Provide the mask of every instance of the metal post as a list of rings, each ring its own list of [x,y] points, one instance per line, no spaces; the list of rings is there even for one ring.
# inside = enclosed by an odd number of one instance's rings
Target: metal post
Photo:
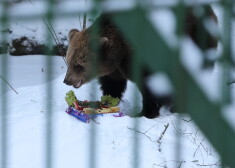
[[[8,163],[9,156],[8,147],[8,129],[9,131],[8,124],[8,112],[6,107],[7,107],[8,102],[7,97],[7,93],[4,98],[1,98],[1,104],[0,108],[1,118],[1,140],[0,138],[1,144],[1,162],[0,167],[2,168],[6,168],[8,167],[7,163]],[[0,23],[2,30],[6,30],[7,29],[8,21],[8,2],[7,0],[3,0],[2,4],[1,4],[3,8],[2,13],[2,18],[0,21]],[[1,60],[2,58],[1,71],[2,75],[7,77],[8,75],[8,58],[7,54],[3,54]],[[3,32],[1,33],[2,37],[2,43],[4,46],[3,48],[7,47],[6,46],[7,37],[7,33],[5,32]],[[1,82],[1,96],[6,93],[6,91],[7,87],[5,83]]]
[[[53,115],[52,106],[53,88],[50,82],[49,82],[52,78],[52,71],[53,73],[52,64],[52,55],[51,51],[46,51],[46,53],[45,54],[49,56],[45,61],[46,61],[47,69],[46,82],[48,82],[46,90],[47,92],[47,100],[45,100],[45,102],[47,109],[45,113],[46,115],[46,125],[45,150],[45,167],[48,168],[53,168],[53,153],[54,149],[53,142],[53,121],[52,119]],[[47,3],[47,9],[46,18],[49,23],[52,23],[54,18],[54,12],[55,0],[48,0]],[[49,30],[47,28],[47,40],[48,46],[51,46],[52,44],[52,37]],[[47,47],[50,48],[52,47]]]

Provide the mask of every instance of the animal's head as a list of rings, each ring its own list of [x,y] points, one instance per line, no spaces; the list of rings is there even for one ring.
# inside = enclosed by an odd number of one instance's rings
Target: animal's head
[[[72,29],[69,33],[69,39],[70,43],[66,54],[66,59],[68,67],[68,68],[65,79],[64,78],[64,83],[68,85],[72,85],[73,87],[78,88],[82,85],[92,79],[92,70],[94,70],[95,69],[91,67],[92,65],[92,59],[97,56],[96,52],[92,52],[89,46],[90,44],[90,40],[94,40],[99,42],[98,46],[105,45],[108,41],[107,37],[103,37],[98,40],[97,39],[88,37],[88,33],[87,29],[84,30],[80,32],[76,29]]]

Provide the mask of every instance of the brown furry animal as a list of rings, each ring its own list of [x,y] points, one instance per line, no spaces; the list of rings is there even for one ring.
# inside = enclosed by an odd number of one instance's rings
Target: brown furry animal
[[[122,95],[126,88],[127,80],[131,78],[129,68],[133,57],[130,45],[125,39],[120,32],[107,15],[103,14],[97,20],[91,27],[80,32],[76,29],[72,29],[69,34],[69,38],[70,44],[66,56],[68,66],[68,70],[64,82],[68,85],[73,85],[73,87],[78,88],[85,83],[89,82],[94,77],[92,74],[92,63],[93,58],[98,58],[99,62],[96,75],[99,79],[100,84],[104,95],[110,95],[114,97],[122,98]],[[208,33],[203,26],[202,21],[196,18],[190,8],[187,11],[187,15],[185,19],[185,26],[186,32],[200,48],[205,49],[216,47],[218,41]],[[159,111],[162,106],[166,104],[170,104],[172,99],[170,96],[161,97],[152,93],[150,89],[147,86],[145,81],[141,89],[143,98],[143,110],[142,115],[149,118],[153,118],[159,115]],[[91,33],[93,27],[97,25],[99,21],[100,26],[101,26],[99,34],[102,36],[99,38]],[[99,48],[98,54],[88,47],[91,41],[96,41]],[[208,39],[206,43],[200,43],[201,39],[198,39],[197,33],[203,32],[204,38]],[[142,72],[143,78],[145,78],[151,74],[147,67],[143,67]],[[206,16],[216,18],[210,7],[209,6]]]

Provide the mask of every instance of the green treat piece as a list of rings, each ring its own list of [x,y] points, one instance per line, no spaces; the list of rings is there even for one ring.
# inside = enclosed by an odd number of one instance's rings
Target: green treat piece
[[[66,92],[66,96],[65,99],[68,105],[70,106],[74,106],[73,102],[74,103],[76,100],[77,102],[77,99],[73,91],[71,89],[67,94]]]
[[[99,109],[100,107],[100,102],[98,101],[92,101],[88,103],[88,107],[91,108]]]
[[[101,102],[105,104],[108,104],[109,107],[112,107],[117,106],[120,100],[119,98],[115,98],[109,95],[106,95],[101,97]]]
[[[86,101],[88,102],[84,101],[78,101],[78,105],[81,106],[85,107],[86,108],[92,108],[99,109],[100,107],[100,102],[98,101]]]

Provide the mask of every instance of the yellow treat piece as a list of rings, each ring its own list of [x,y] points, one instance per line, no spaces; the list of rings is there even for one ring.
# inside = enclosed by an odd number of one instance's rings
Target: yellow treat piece
[[[96,110],[92,108],[84,108],[83,110],[85,114],[92,114],[96,113]]]
[[[111,107],[113,113],[114,112],[119,112],[120,110],[121,109],[117,106],[113,107]]]
[[[117,106],[113,107],[107,108],[97,109],[96,110],[92,108],[85,108],[83,109],[84,113],[89,114],[98,114],[111,113],[115,113],[119,111],[121,109]]]
[[[95,111],[98,113],[111,113],[112,112],[111,108],[102,108],[104,109],[99,109]]]
[[[98,108],[97,113],[115,113],[119,111],[120,109],[120,108],[116,106],[114,107],[107,108],[99,109]]]

